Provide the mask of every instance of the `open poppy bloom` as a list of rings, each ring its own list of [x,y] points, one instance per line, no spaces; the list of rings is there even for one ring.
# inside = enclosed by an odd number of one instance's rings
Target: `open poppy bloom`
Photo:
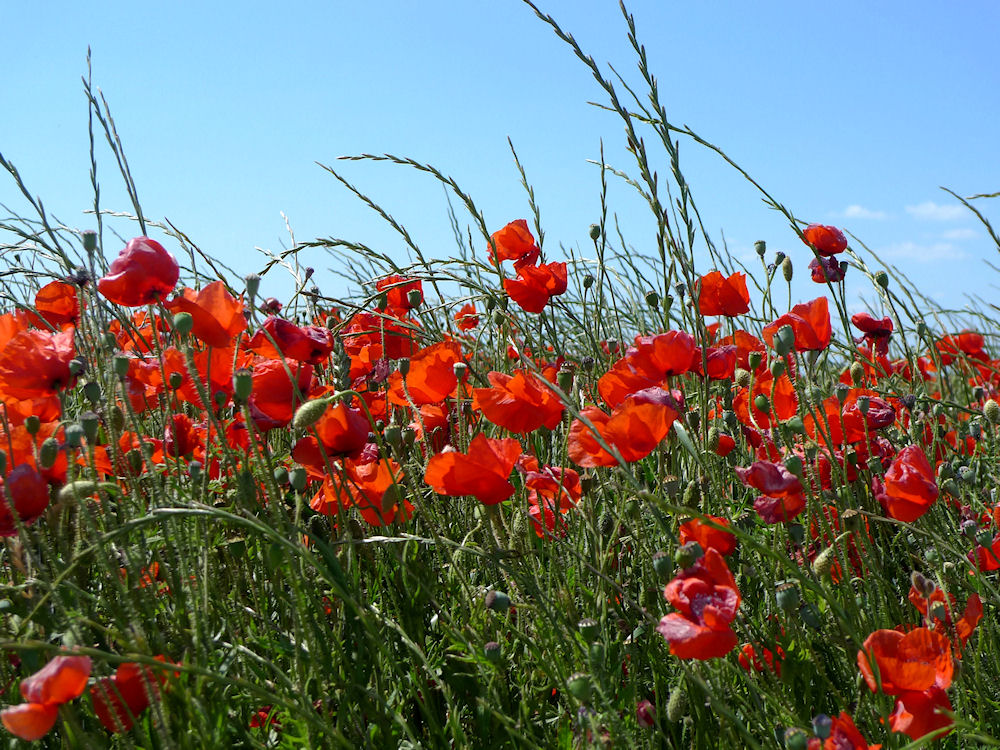
[[[748,312],[750,307],[749,302],[749,295],[746,284],[746,275],[739,272],[734,273],[727,278],[718,271],[713,271],[700,278],[697,285],[697,303],[700,314],[707,316],[713,316],[722,315],[732,317]]]
[[[56,329],[60,329],[67,325],[75,325],[80,315],[80,305],[75,286],[65,282],[56,280],[42,287],[35,295],[34,304],[37,314],[28,313],[28,321],[39,328],[45,328],[51,326]]]
[[[509,296],[526,312],[541,313],[552,297],[562,295],[567,290],[567,265],[564,261],[537,265],[522,265],[517,268],[517,278],[503,280],[503,287]]]
[[[878,320],[866,312],[861,312],[852,316],[851,323],[863,333],[863,337],[855,342],[858,343],[866,342],[870,345],[877,356],[885,357],[888,353],[888,342],[894,328],[891,318],[887,317]]]
[[[16,466],[6,477],[0,477],[0,537],[17,536],[17,528],[8,503],[12,502],[18,517],[23,524],[29,525],[39,518],[49,504],[49,491],[47,482],[29,463]]]
[[[817,253],[822,256],[833,256],[847,249],[847,239],[841,230],[836,227],[816,224],[811,224],[804,229],[802,233],[805,242],[815,248]]]
[[[904,634],[897,630],[884,629],[873,632],[865,641],[857,656],[857,663],[862,675],[872,692],[876,692],[880,683],[883,694],[894,695],[914,691],[920,692],[932,687],[947,688],[951,684],[954,668],[950,643],[947,637],[929,628],[916,628]]]
[[[449,397],[454,396],[458,387],[458,379],[455,373],[455,365],[464,362],[460,344],[453,340],[444,340],[436,343],[422,349],[410,358],[404,386],[404,375],[399,371],[392,373],[388,381],[388,393],[390,402],[402,406],[408,406],[411,402],[419,406],[426,404],[441,404]]]
[[[457,327],[463,331],[468,331],[477,327],[479,323],[479,318],[475,306],[471,303],[466,303],[455,314],[454,319]]]
[[[495,505],[509,498],[514,492],[514,487],[508,479],[522,451],[521,443],[515,439],[492,439],[479,432],[471,442],[466,454],[447,448],[442,452],[432,456],[427,465],[424,480],[437,494],[455,496],[472,495],[485,505]]]
[[[526,265],[533,265],[537,262],[540,252],[524,218],[509,223],[491,236],[490,259],[498,264],[503,261],[510,260],[514,261],[515,270]]]
[[[513,376],[498,372],[487,373],[491,388],[474,388],[474,408],[479,408],[490,422],[516,433],[530,433],[543,425],[552,430],[559,424],[565,407],[558,397],[535,374],[525,370],[517,370]]]
[[[231,345],[236,336],[246,329],[247,324],[243,312],[243,302],[230,294],[222,280],[208,284],[199,291],[186,288],[177,296],[166,302],[164,306],[173,313],[184,312],[191,314],[193,323],[191,332],[194,337],[211,347],[223,348]]]
[[[9,732],[22,739],[32,741],[42,738],[50,731],[58,717],[58,707],[80,696],[86,687],[93,665],[89,656],[55,656],[46,666],[20,683],[20,692],[26,702],[0,711],[0,719]]]
[[[897,697],[895,709],[888,719],[891,731],[904,733],[914,741],[926,735],[951,726],[954,722],[947,712],[953,712],[952,705],[945,691],[938,687],[932,687],[924,691],[910,691],[902,693]],[[942,732],[935,737],[942,737],[949,732]]]
[[[315,365],[324,362],[330,355],[334,346],[334,336],[330,330],[319,326],[308,326],[300,327],[286,320],[272,316],[267,318],[262,327],[258,329],[248,343],[247,348],[260,356],[275,359],[281,357]]]
[[[286,425],[290,422],[298,405],[304,400],[303,395],[308,392],[312,381],[313,369],[311,365],[293,362],[285,363],[278,359],[264,359],[254,363],[252,375],[253,389],[248,402],[254,421],[259,429],[266,430]]]
[[[955,361],[961,354],[969,358],[987,362],[990,358],[983,348],[984,340],[982,335],[973,331],[965,330],[958,334],[945,336],[935,343],[935,347],[938,351],[943,365],[948,365]]]
[[[150,706],[150,695],[158,698],[160,685],[164,682],[162,675],[156,676],[150,668],[131,662],[119,664],[113,677],[106,677],[96,681],[89,691],[96,715],[106,730],[113,733],[123,732],[131,729],[135,719]]]
[[[394,273],[375,282],[377,291],[386,293],[386,309],[396,315],[404,315],[423,302],[422,280],[418,279],[410,279]],[[410,304],[410,292],[417,292],[418,299],[417,304]]]
[[[582,467],[617,466],[619,460],[598,443],[597,436],[616,449],[627,464],[639,460],[650,454],[666,436],[678,414],[678,405],[670,393],[662,388],[652,387],[638,392],[625,399],[610,415],[598,407],[588,407],[581,410],[581,416],[589,419],[593,429],[578,418],[571,424],[568,435],[568,455],[573,462]]]
[[[340,457],[349,456],[356,457],[366,445],[371,428],[368,418],[362,410],[340,401],[328,406],[317,422],[313,424],[309,435],[300,439],[293,448],[292,455],[296,462],[304,466],[313,478],[323,478],[327,473],[327,462]]]
[[[326,476],[323,484],[309,504],[312,509],[327,515],[335,515],[341,509],[354,505],[368,524],[375,526],[382,526],[389,523],[406,521],[412,515],[413,507],[411,503],[400,498],[400,493],[394,489],[403,480],[404,472],[394,460],[381,458],[376,454],[368,456],[366,451],[357,459],[344,459],[341,470]]]
[[[179,265],[174,256],[167,252],[160,243],[147,237],[138,237],[131,240],[111,264],[108,273],[97,282],[98,291],[110,301],[126,307],[135,307],[150,304],[170,293],[174,288],[179,278]]]
[[[829,282],[834,283],[841,281],[845,278],[847,266],[846,263],[842,265],[835,257],[815,257],[809,262],[809,267],[812,281],[818,283],[825,283]]]
[[[837,716],[832,718],[829,735],[824,741],[817,737],[809,739],[806,750],[880,750],[881,745],[869,745],[867,741],[857,728],[848,712],[843,711]]]
[[[832,336],[832,329],[827,297],[819,297],[811,302],[795,305],[790,312],[783,315],[762,329],[762,334],[767,344],[773,348],[775,334],[784,326],[790,326],[794,334],[794,349],[799,352],[824,350],[829,344]]]
[[[741,595],[733,577],[721,554],[716,549],[708,549],[693,566],[680,572],[665,588],[665,598],[679,611],[663,616],[656,630],[669,642],[671,653],[680,658],[705,660],[724,656],[737,646],[737,638],[730,626],[741,603]]]
[[[880,493],[876,491],[876,495],[891,518],[906,522],[911,522],[924,515],[939,496],[939,490],[936,483],[933,470],[922,449],[915,445],[909,445],[900,451],[885,474]],[[873,477],[873,485],[879,480]]]
[[[728,556],[736,550],[737,542],[735,535],[726,530],[732,525],[727,519],[709,515],[704,520],[696,518],[684,522],[679,529],[681,547],[692,540],[698,542],[703,549],[714,549],[724,556]]]
[[[54,334],[44,330],[31,329],[20,332],[9,341],[0,354],[0,394],[6,399],[35,399],[56,396],[62,390],[73,385],[76,379],[70,370],[70,362],[76,355],[73,327]]]
[[[781,660],[784,656],[784,650],[777,646],[778,655],[770,649],[762,646],[756,647],[750,643],[746,643],[741,648],[738,659],[741,668],[748,672],[752,670],[758,672],[770,671],[780,678],[781,672]]]
[[[625,358],[632,369],[649,377],[661,381],[667,377],[684,374],[691,370],[697,350],[697,346],[694,337],[687,332],[673,330],[650,336],[636,337],[634,344],[626,352]]]
[[[776,523],[793,519],[803,511],[806,504],[803,487],[799,479],[782,464],[765,461],[756,461],[749,467],[738,467],[734,468],[742,483],[763,493],[754,503],[754,507],[759,516],[767,523]]]

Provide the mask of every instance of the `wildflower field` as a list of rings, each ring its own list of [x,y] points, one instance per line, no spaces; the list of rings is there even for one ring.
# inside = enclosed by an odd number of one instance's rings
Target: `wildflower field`
[[[602,70],[553,19],[537,11],[605,93],[602,105],[621,120],[634,164],[598,166],[603,212],[576,237],[545,238],[542,212],[520,160],[526,211],[495,227],[443,166],[387,155],[349,157],[418,173],[452,198],[455,247],[451,257],[429,258],[387,207],[326,168],[396,232],[411,252],[405,264],[363,243],[330,237],[296,244],[255,272],[228,268],[171,224],[154,221],[141,207],[111,112],[88,82],[92,146],[105,140],[133,200],[127,213],[105,210],[96,181],[89,228],[56,223],[5,153],[0,161],[31,213],[0,218],[0,489],[0,711],[4,747],[141,748],[588,748],[976,748],[1000,745],[1000,634],[996,610],[1000,564],[1000,363],[994,316],[947,314],[840,228],[799,218],[747,175],[769,207],[787,218],[787,236],[760,240],[747,266],[720,249],[706,232],[680,165],[679,146],[708,149],[741,171],[720,148],[668,120],[627,11],[642,90]],[[625,181],[649,206],[646,252],[626,241],[606,200],[608,181]],[[327,293],[336,283],[300,260],[322,251],[352,290],[349,299]],[[273,273],[292,273],[296,291],[280,301],[263,293]],[[978,196],[960,199],[999,243]],[[861,312],[846,285],[861,281],[870,307]],[[811,294],[796,303],[791,282],[808,275]],[[588,250],[564,257],[557,244]]]

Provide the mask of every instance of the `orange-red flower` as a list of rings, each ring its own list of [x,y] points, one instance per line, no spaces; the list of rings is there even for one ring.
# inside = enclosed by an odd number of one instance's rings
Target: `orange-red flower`
[[[877,356],[886,357],[888,352],[888,342],[894,328],[891,318],[887,317],[878,320],[866,312],[861,312],[852,316],[851,323],[864,334],[862,338],[857,340],[856,343],[868,342]]]
[[[881,745],[869,745],[867,741],[857,728],[849,714],[843,711],[837,716],[832,718],[829,736],[824,740],[815,737],[810,739],[806,750],[880,750]]]
[[[630,463],[644,458],[664,439],[678,414],[678,406],[671,394],[662,388],[652,387],[638,392],[628,397],[609,414],[597,407],[587,407],[581,411],[581,417],[588,419],[592,425],[593,429],[578,418],[571,424],[568,435],[568,455],[573,462],[582,467],[617,466],[619,461],[597,442],[598,436],[611,446],[616,448],[624,461]]]
[[[699,312],[705,316],[713,316],[722,315],[732,317],[748,312],[750,307],[749,302],[749,295],[746,284],[746,275],[739,272],[734,273],[727,278],[718,271],[713,271],[700,278],[697,287],[697,302]]]
[[[3,710],[0,715],[3,725],[14,735],[24,740],[33,741],[41,738],[51,730],[58,716],[58,707],[80,696],[86,687],[92,667],[91,658],[83,656],[55,656],[46,666],[20,683],[20,692],[26,702]]]
[[[818,254],[822,256],[833,256],[847,249],[847,239],[841,230],[836,227],[816,224],[811,224],[802,231],[805,243],[813,246]]]
[[[767,523],[775,523],[793,519],[804,510],[806,502],[802,485],[799,479],[782,464],[765,461],[756,461],[749,468],[738,467],[734,468],[742,483],[763,493],[754,503],[754,507],[759,516]]]
[[[393,274],[376,281],[376,290],[385,293],[386,299],[386,305],[381,309],[390,311],[393,315],[404,315],[412,309],[419,306],[423,301],[422,280],[408,278],[397,274]],[[416,304],[411,304],[409,297],[411,291],[417,292],[419,299]]]
[[[442,452],[432,456],[427,465],[424,480],[437,494],[455,496],[472,495],[485,505],[495,505],[509,498],[514,492],[514,487],[509,480],[510,473],[522,452],[522,445],[515,439],[491,439],[480,433],[471,441],[467,454],[447,448]]]
[[[246,320],[243,314],[243,302],[229,293],[223,281],[217,281],[209,284],[198,291],[186,288],[177,296],[165,303],[165,307],[174,313],[187,312],[193,316],[192,335],[209,346],[221,348],[231,345],[236,336],[246,329]]]
[[[491,236],[492,243],[489,252],[491,261],[498,263],[507,260],[513,260],[515,269],[525,265],[532,265],[537,261],[540,252],[524,218],[509,223]]]
[[[543,425],[552,430],[559,424],[565,407],[561,401],[539,377],[529,371],[518,370],[512,375],[496,372],[487,373],[491,388],[474,388],[474,408],[479,408],[490,422],[516,433],[530,433]]]
[[[823,350],[829,345],[832,335],[832,330],[827,297],[820,297],[810,302],[796,305],[790,311],[763,328],[762,334],[767,344],[773,348],[775,333],[785,325],[791,326],[794,334],[794,350],[799,351],[808,351]]]
[[[567,264],[563,262],[553,262],[536,266],[532,265],[522,265],[517,268],[517,277],[513,279],[505,279],[503,283],[504,291],[526,312],[541,313],[552,297],[562,295],[567,290]]]
[[[951,712],[953,707],[945,691],[937,686],[923,691],[909,691],[898,695],[894,712],[888,719],[891,731],[904,733],[912,739],[917,740],[930,733],[952,726],[954,720],[943,711]],[[942,737],[949,732],[944,732],[935,736]]]
[[[950,643],[947,637],[929,628],[916,628],[905,634],[897,630],[884,629],[873,632],[865,641],[857,656],[857,664],[871,691],[875,692],[880,684],[883,693],[890,695],[898,695],[905,692],[915,691],[919,692],[934,687],[945,689],[951,684],[954,668]]]
[[[123,732],[131,729],[135,720],[151,703],[149,696],[158,697],[163,680],[163,675],[156,676],[150,667],[131,662],[119,664],[113,677],[106,677],[96,681],[89,691],[95,713],[106,730],[113,733]]]
[[[292,451],[293,458],[307,469],[312,476],[320,478],[327,474],[327,462],[342,456],[356,456],[366,446],[371,428],[368,418],[361,409],[354,408],[341,401],[328,407],[313,427],[320,442],[311,434],[299,440]]]
[[[312,381],[312,365],[293,362],[286,363],[276,359],[268,359],[256,362],[253,367],[252,377],[253,385],[252,393],[248,402],[253,419],[258,428],[266,430],[283,426],[290,422],[298,405],[302,403]]]
[[[698,542],[703,549],[714,549],[724,556],[728,556],[736,550],[737,542],[735,535],[726,530],[731,527],[731,523],[726,519],[720,517],[708,515],[704,519],[696,518],[687,521],[680,526],[679,531],[681,545],[694,541]]]
[[[922,516],[938,498],[939,490],[934,477],[934,472],[921,448],[915,445],[909,445],[900,451],[885,474],[881,493],[876,489],[876,494],[890,517],[905,522],[911,522]],[[873,478],[873,485],[879,480]]]
[[[741,595],[733,577],[721,554],[716,549],[709,549],[693,566],[680,572],[666,587],[665,598],[678,610],[663,617],[656,629],[669,642],[671,653],[683,659],[691,658],[705,660],[724,656],[737,646],[737,638],[730,626],[740,605]]]
[[[330,330],[317,326],[308,326],[300,327],[286,320],[271,315],[248,342],[247,348],[262,357],[277,358],[281,356],[285,358],[315,365],[324,362],[329,356],[334,346],[334,336]]]
[[[48,485],[43,477],[31,466],[27,464],[17,465],[6,477],[0,477],[0,537],[16,536],[17,530],[11,510],[11,503],[21,522],[26,525],[33,523],[45,510],[49,503]]]
[[[76,289],[73,285],[57,280],[51,282],[40,289],[35,296],[34,305],[38,314],[28,314],[28,321],[40,328],[51,326],[58,330],[67,325],[75,325],[80,315],[80,305]]]
[[[388,523],[405,521],[412,515],[413,507],[410,502],[401,499],[399,493],[389,491],[403,480],[404,472],[394,460],[361,454],[357,460],[344,459],[341,471],[325,477],[323,484],[310,503],[312,509],[327,515],[334,515],[341,509],[352,505],[357,508],[368,523],[375,526],[381,526]]]
[[[9,341],[0,354],[0,394],[6,399],[32,399],[56,396],[61,390],[70,386],[76,381],[70,370],[70,362],[75,356],[74,329],[68,328],[62,332],[54,334],[44,330],[31,329],[20,332]]]
[[[174,288],[179,278],[179,266],[174,256],[167,252],[160,243],[147,237],[138,237],[131,240],[111,264],[108,273],[97,282],[98,291],[110,301],[128,307],[135,307],[152,303],[170,293]]]
[[[405,377],[405,390],[403,386],[404,378],[401,372],[394,372],[388,380],[390,402],[402,406],[407,406],[411,402],[418,405],[443,403],[445,399],[455,395],[458,384],[458,379],[455,373],[455,365],[464,362],[460,344],[456,341],[446,340],[431,345],[422,349],[411,357]]]
[[[475,306],[471,303],[467,303],[455,313],[454,319],[457,327],[463,331],[468,331],[476,328],[479,323],[479,318]]]

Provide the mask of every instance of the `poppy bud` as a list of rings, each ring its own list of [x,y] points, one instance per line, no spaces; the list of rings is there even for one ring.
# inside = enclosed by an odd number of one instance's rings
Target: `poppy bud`
[[[196,460],[194,460],[188,463],[188,474],[192,481],[196,483],[200,481],[202,474],[203,466],[201,462]]]
[[[786,427],[793,433],[802,435],[805,434],[805,426],[801,416],[795,415],[785,422]]]
[[[593,285],[595,281],[593,276],[589,274],[585,275],[582,280],[582,285],[585,290],[590,289]]]
[[[777,606],[786,613],[790,613],[798,608],[801,600],[799,590],[795,583],[791,582],[783,582],[777,586],[775,593]]]
[[[960,532],[967,538],[971,540],[975,540],[978,527],[975,520],[971,519],[965,519],[960,525]]]
[[[688,702],[687,697],[682,685],[678,685],[670,693],[667,705],[666,713],[668,720],[674,723],[678,722],[686,715]]]
[[[25,431],[31,436],[34,437],[39,432],[41,424],[40,418],[36,415],[30,415],[25,419],[24,424]]]
[[[306,487],[308,476],[306,469],[300,466],[294,466],[289,472],[289,483],[292,488],[299,492],[303,491]]]
[[[874,279],[878,285],[884,289],[887,289],[889,284],[889,278],[887,272],[883,270],[879,270],[874,275]]]
[[[488,661],[495,664],[499,662],[502,656],[500,643],[491,640],[484,645],[484,655]]]
[[[97,248],[97,233],[92,230],[83,230],[81,234],[82,243],[85,251],[89,254],[91,254],[95,252]]]
[[[754,405],[761,413],[768,414],[770,411],[770,403],[768,398],[763,394],[758,394],[754,400]]]
[[[493,611],[503,612],[507,611],[510,607],[511,602],[507,594],[503,592],[495,590],[490,590],[486,595],[484,601],[486,607]]]
[[[670,559],[666,552],[662,551],[655,552],[652,558],[652,563],[654,570],[661,581],[669,581],[672,577],[672,567]]]
[[[836,554],[834,546],[830,546],[825,548],[817,555],[812,564],[812,570],[817,577],[822,578],[830,574],[836,561]]]
[[[911,574],[911,584],[921,597],[927,598],[932,595],[936,588],[936,584],[924,576],[918,571],[914,570]]]
[[[99,426],[99,418],[97,414],[91,411],[85,411],[80,416],[80,424],[85,436],[89,443],[94,443],[97,437]]]
[[[258,293],[261,280],[261,277],[255,273],[250,273],[244,278],[247,295],[251,304]]]
[[[38,462],[41,469],[50,469],[55,463],[59,449],[59,443],[55,438],[49,437],[42,442],[39,449]]]
[[[289,474],[288,469],[284,466],[278,466],[274,469],[273,476],[276,483],[280,486],[289,482]]]
[[[91,404],[95,405],[101,401],[101,391],[99,383],[95,381],[85,383],[82,389],[84,395]]]
[[[602,231],[600,225],[595,223],[595,224],[590,225],[589,232],[589,236],[593,241],[597,241],[601,236]]]
[[[751,371],[756,372],[761,366],[763,359],[762,353],[758,351],[750,351],[747,360]]]
[[[865,374],[865,370],[863,365],[859,362],[853,362],[850,367],[850,377],[853,384],[857,387],[863,385]]]
[[[785,257],[782,261],[781,265],[782,271],[783,276],[786,282],[791,282],[793,275],[793,266],[790,257]]]
[[[302,430],[307,429],[316,423],[323,416],[332,400],[328,396],[307,401],[300,406],[296,411],[292,420],[292,427],[296,430]]]
[[[690,568],[704,555],[704,551],[700,544],[696,541],[690,541],[681,546],[676,552],[674,558],[675,563],[682,569],[686,569]]]
[[[73,358],[68,363],[68,368],[72,376],[79,376],[86,370],[85,361],[80,358]]]
[[[710,450],[715,451],[719,444],[721,434],[717,426],[712,426],[708,433],[706,447]]]
[[[682,504],[691,508],[695,508],[699,506],[701,499],[701,489],[699,483],[695,480],[690,480],[683,491]]]
[[[573,372],[567,369],[560,369],[557,374],[557,385],[562,391],[567,392],[572,388],[573,382]]]
[[[395,449],[399,449],[402,445],[402,433],[401,428],[397,425],[388,425],[383,432],[383,438],[389,446]]]
[[[815,629],[821,628],[822,623],[819,611],[815,604],[807,602],[799,608],[799,616],[803,623],[809,627]]]
[[[801,458],[794,454],[787,457],[784,462],[785,467],[794,475],[801,478],[803,475],[803,464]]]
[[[252,393],[253,385],[252,372],[246,368],[240,368],[235,371],[233,375],[233,392],[234,400],[238,403],[242,403],[246,402]]]
[[[567,682],[567,690],[573,697],[580,701],[585,703],[589,701],[592,696],[593,687],[590,675],[581,672],[577,672],[570,676]]]
[[[835,395],[842,406],[845,402],[850,390],[847,386],[841,383],[834,388]],[[822,393],[818,394],[814,394],[813,400],[817,403],[822,403]]]
[[[185,336],[189,334],[193,327],[193,316],[188,312],[178,312],[173,316],[172,325],[175,332],[181,336]]]
[[[958,477],[960,481],[970,485],[975,484],[977,476],[975,468],[968,466],[963,466],[958,469]]]
[[[783,739],[785,750],[807,750],[809,738],[807,734],[803,729],[795,727],[790,727],[785,730]]]
[[[766,242],[762,240],[759,240],[754,243],[754,249],[760,258],[763,258],[766,253]]]
[[[793,350],[795,343],[795,336],[794,329],[789,325],[782,325],[775,333],[773,340],[773,346],[778,355],[783,357],[788,355]]]
[[[599,634],[599,623],[594,618],[586,618],[578,622],[578,629],[583,638],[589,643],[594,642]]]

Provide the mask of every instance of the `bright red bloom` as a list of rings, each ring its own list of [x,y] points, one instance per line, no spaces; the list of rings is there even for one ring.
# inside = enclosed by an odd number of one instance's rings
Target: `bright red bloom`
[[[479,318],[475,306],[471,303],[466,303],[459,311],[455,313],[454,319],[457,327],[463,331],[468,331],[476,328],[479,323]]]
[[[77,698],[84,690],[91,671],[91,658],[83,656],[56,656],[46,666],[20,683],[20,691],[26,703],[0,711],[0,719],[9,732],[20,738],[31,741],[39,739],[50,731],[58,716],[58,706]]]
[[[516,433],[530,433],[543,425],[552,430],[560,423],[565,406],[555,394],[540,378],[529,371],[517,370],[513,376],[498,372],[487,373],[491,388],[474,388],[474,408],[479,408],[490,422]]]
[[[38,290],[35,296],[34,305],[38,315],[29,312],[27,320],[37,327],[44,328],[51,326],[58,330],[67,325],[75,325],[80,315],[80,305],[76,289],[73,285],[58,280],[51,282]]]
[[[733,345],[718,345],[708,348],[705,353],[706,367],[703,373],[701,351],[696,351],[693,361],[692,370],[699,375],[707,374],[708,378],[712,380],[733,380],[738,361],[737,347]]]
[[[305,467],[314,478],[321,478],[327,474],[327,462],[343,456],[356,456],[367,444],[371,426],[367,417],[361,409],[351,407],[342,401],[329,406],[312,428],[318,437],[320,442],[311,434],[299,440],[292,451],[293,458]]]
[[[389,523],[406,521],[412,515],[413,505],[407,501],[400,502],[400,493],[391,489],[403,481],[404,473],[395,460],[376,457],[370,459],[363,454],[358,460],[346,459],[343,463],[343,471],[326,476],[322,486],[309,504],[312,509],[327,515],[336,515],[340,509],[352,505],[359,510],[366,522],[374,526],[382,526]]]
[[[581,411],[581,416],[589,420],[599,436],[611,446],[616,448],[624,461],[629,463],[640,460],[651,453],[667,434],[678,414],[678,405],[670,393],[661,388],[652,387],[642,390],[625,399],[610,415],[597,407],[587,407]],[[573,462],[582,467],[608,466],[618,466],[618,460],[598,443],[593,430],[578,418],[570,426],[568,437],[568,455]]]
[[[631,368],[637,372],[659,381],[667,377],[687,373],[691,368],[697,348],[694,337],[683,331],[672,330],[657,335],[641,337],[636,337],[634,345],[627,350],[625,358]]]
[[[900,694],[896,701],[895,710],[888,720],[891,731],[904,733],[914,741],[930,733],[952,726],[954,720],[943,711],[952,712],[953,708],[945,691],[937,686],[923,691],[910,691]],[[943,737],[950,732],[943,732],[935,737]]]
[[[770,671],[780,678],[781,672],[781,661],[785,652],[777,646],[777,657],[771,649],[761,646],[759,655],[756,647],[752,644],[748,643],[742,646],[738,658],[738,662],[743,669],[748,672],[752,670],[759,672]]]
[[[739,272],[734,273],[727,278],[718,271],[713,271],[699,279],[696,293],[698,308],[701,315],[712,316],[722,315],[732,317],[748,312],[750,308],[749,295],[746,284],[746,275]]]
[[[881,745],[869,745],[867,741],[857,728],[849,714],[842,711],[839,716],[833,717],[829,735],[825,741],[815,737],[810,739],[807,746],[807,750],[880,750]]]
[[[247,325],[242,300],[235,298],[227,289],[225,283],[220,280],[209,284],[198,291],[187,288],[182,290],[181,296],[177,296],[165,303],[165,307],[173,313],[187,312],[193,316],[192,335],[210,347],[224,348],[230,346],[235,338],[246,329]]]
[[[764,343],[752,335],[742,330],[737,330],[733,335],[725,337],[718,342],[718,346],[727,345],[736,345],[737,357],[737,366],[748,371],[752,370],[749,363],[749,354],[755,351],[764,354],[766,350]],[[762,357],[758,372],[767,368],[766,357]]]
[[[774,347],[774,337],[778,330],[786,325],[790,325],[794,333],[794,347],[797,352],[823,350],[829,345],[832,335],[832,328],[827,297],[820,297],[810,302],[796,305],[790,311],[763,328],[762,335],[769,346]]]
[[[736,550],[737,542],[735,535],[725,529],[731,528],[731,523],[726,519],[711,515],[705,516],[705,520],[695,518],[685,522],[679,527],[680,541],[681,546],[691,541],[697,541],[704,550],[714,549],[724,556],[728,556]],[[723,529],[718,528],[720,525]]]
[[[393,274],[376,281],[376,289],[380,292],[385,292],[386,298],[386,304],[385,309],[396,315],[403,315],[423,302],[422,280],[418,279],[410,279],[397,274]],[[417,291],[420,299],[416,305],[410,303],[409,296],[410,291]]]
[[[563,262],[553,262],[536,266],[530,265],[521,265],[517,270],[518,274],[516,279],[505,279],[503,283],[504,291],[526,312],[541,313],[552,297],[562,295],[567,290],[567,264]]]
[[[911,522],[922,516],[938,498],[939,492],[935,479],[933,470],[921,448],[915,445],[909,445],[899,452],[884,477],[883,492],[879,498],[889,516],[900,521]]]
[[[982,335],[973,331],[966,330],[958,334],[945,336],[935,343],[943,365],[949,365],[958,357],[960,353],[969,358],[985,362],[989,361],[989,357],[983,348],[984,340]]]
[[[283,426],[290,422],[298,405],[304,401],[304,395],[309,391],[312,380],[312,365],[292,362],[286,363],[276,359],[259,360],[254,364],[252,373],[253,387],[248,403],[254,420],[259,429],[266,430]]]
[[[333,333],[327,328],[316,326],[308,326],[300,327],[286,320],[271,315],[248,342],[247,348],[260,356],[275,359],[281,357],[315,365],[323,363],[329,356],[333,349],[335,341]]]
[[[150,695],[158,698],[162,677],[158,678],[149,667],[130,662],[119,664],[113,677],[106,677],[99,680],[92,685],[89,692],[96,715],[106,730],[113,733],[128,731],[132,728],[134,721],[150,704]]]
[[[861,312],[852,316],[851,323],[865,335],[855,343],[868,342],[877,356],[886,357],[888,352],[888,340],[894,328],[891,318],[885,317],[880,320],[875,319],[868,312]]]
[[[47,481],[29,464],[21,464],[16,467],[4,478],[0,478],[0,537],[17,536],[17,530],[9,503],[13,502],[13,507],[22,523],[28,526],[40,517],[49,504],[49,493]]]
[[[766,429],[772,426],[772,417],[781,420],[789,419],[798,412],[798,396],[794,386],[787,374],[783,373],[776,380],[769,372],[765,371],[754,378],[752,389],[740,388],[733,400],[733,409],[740,421],[748,427]],[[755,402],[758,395],[764,395],[770,403],[771,408],[769,413],[765,413],[758,408]]]
[[[825,257],[817,258],[813,257],[808,266],[811,272],[811,280],[817,283],[835,283],[843,280],[846,275],[846,265],[842,265],[835,257]]]
[[[521,443],[514,439],[490,439],[480,432],[471,442],[467,453],[463,454],[453,449],[432,456],[427,465],[424,480],[437,494],[455,496],[472,495],[485,505],[495,505],[509,498],[515,491],[508,478],[522,451]]]
[[[740,605],[741,595],[733,577],[722,556],[714,549],[709,549],[693,566],[680,572],[666,587],[665,598],[679,611],[663,616],[656,630],[670,643],[670,652],[682,659],[693,658],[703,660],[724,656],[737,646],[737,638],[730,626]]]
[[[531,233],[528,228],[526,219],[519,219],[508,224],[491,236],[492,243],[489,253],[491,261],[498,263],[507,260],[513,260],[515,269],[536,263],[540,252]],[[493,245],[497,251],[494,255]]]
[[[877,691],[880,680],[883,693],[893,695],[914,691],[920,692],[935,687],[944,689],[951,685],[954,668],[950,643],[947,637],[929,628],[916,628],[904,634],[896,630],[879,630],[872,633],[865,641],[857,656],[857,662],[862,675],[872,692]],[[877,677],[872,665],[873,661],[877,669]]]
[[[847,249],[847,239],[841,230],[836,227],[816,224],[812,224],[805,228],[802,233],[805,243],[813,246],[818,254],[822,256],[833,256]]]
[[[455,395],[459,383],[455,371],[455,365],[464,362],[460,344],[456,341],[446,340],[431,345],[422,349],[411,357],[405,379],[406,389],[403,388],[404,377],[400,371],[393,373],[388,382],[390,402],[402,406],[407,406],[412,402],[418,405],[443,403],[447,398]]]
[[[20,332],[9,341],[0,354],[0,393],[5,399],[33,399],[55,396],[63,389],[71,386],[76,378],[70,371],[70,362],[75,356],[74,329],[68,328],[62,332],[54,334],[44,330],[31,329]]]
[[[174,256],[167,252],[160,243],[147,237],[138,237],[131,240],[111,264],[108,273],[97,282],[98,291],[110,301],[126,307],[135,307],[150,304],[170,293],[174,288],[179,278],[179,265]]]
[[[755,510],[766,523],[773,523],[790,520],[798,515],[805,507],[804,489],[799,479],[782,464],[765,461],[756,461],[749,467],[738,467],[734,468],[742,483],[763,493],[754,503]]]

